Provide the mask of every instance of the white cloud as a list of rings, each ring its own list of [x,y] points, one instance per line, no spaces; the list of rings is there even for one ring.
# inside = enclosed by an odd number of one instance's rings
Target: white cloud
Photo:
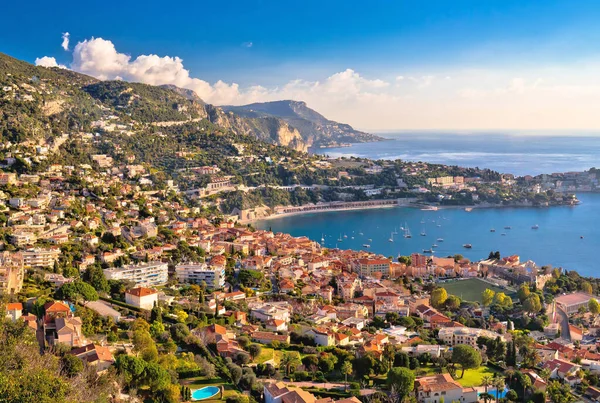
[[[62,34],[62,40],[61,47],[66,51],[70,50],[69,49],[69,44],[70,36],[69,32],[66,32]]]
[[[35,64],[36,66],[49,67],[54,67],[65,68],[67,67],[63,65],[59,65],[54,57],[43,56],[43,57],[35,59]]]
[[[600,128],[595,106],[600,104],[600,62],[569,66],[538,68],[534,70],[497,68],[481,69],[456,68],[448,70],[404,71],[402,75],[369,78],[350,68],[313,80],[297,78],[270,88],[258,85],[247,87],[219,80],[213,84],[192,76],[178,56],[140,55],[135,57],[119,52],[111,41],[100,38],[92,38],[76,44],[70,69],[104,79],[115,79],[140,82],[156,85],[170,84],[193,90],[206,101],[217,105],[230,104],[238,105],[250,103],[288,99],[303,101],[328,118],[370,130],[417,129],[535,129]],[[36,65],[61,68],[53,57],[36,58]]]

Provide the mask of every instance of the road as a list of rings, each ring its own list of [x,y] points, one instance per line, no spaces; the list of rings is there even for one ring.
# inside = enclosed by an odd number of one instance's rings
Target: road
[[[556,304],[554,302],[551,306],[549,311],[550,317],[554,318],[554,322],[559,323],[561,328],[561,338],[571,342],[570,330],[569,325],[569,320],[568,316],[562,309],[556,308]],[[554,310],[556,311],[556,315],[554,315]]]

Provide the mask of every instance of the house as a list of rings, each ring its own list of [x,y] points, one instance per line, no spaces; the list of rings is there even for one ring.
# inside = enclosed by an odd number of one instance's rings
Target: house
[[[274,333],[268,332],[256,331],[251,334],[252,340],[264,344],[269,344],[275,341],[282,343],[290,343],[290,335],[281,335]]]
[[[550,379],[557,379],[562,380],[572,386],[576,384],[580,383],[581,379],[577,376],[577,372],[581,369],[581,366],[559,358],[548,361],[543,364],[543,368],[550,370]]]
[[[79,358],[86,363],[95,367],[97,373],[100,373],[108,369],[115,361],[108,347],[97,345],[92,343],[79,348],[75,348],[68,353]]]
[[[335,340],[334,333],[324,328],[313,328],[309,330],[306,334],[313,337],[316,344],[320,346],[331,346],[335,345]]]
[[[142,309],[151,310],[158,302],[158,294],[155,290],[143,287],[138,287],[130,290],[126,291],[125,295],[126,303],[137,307]]]
[[[23,307],[21,303],[8,303],[6,307],[6,311],[7,311],[6,317],[11,320],[14,321],[18,320],[22,315]]]
[[[450,402],[456,401],[464,403],[474,403],[478,402],[478,394],[476,388],[464,388],[447,373],[425,377],[418,378],[415,383],[417,401],[420,403],[440,403],[441,401]]]
[[[276,332],[283,331],[287,331],[288,327],[286,322],[284,320],[274,319],[270,319],[265,322],[265,328],[270,331]]]

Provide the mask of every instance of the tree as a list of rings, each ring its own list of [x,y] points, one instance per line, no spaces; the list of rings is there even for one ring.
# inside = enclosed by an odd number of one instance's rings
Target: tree
[[[502,292],[497,292],[494,298],[494,304],[503,308],[508,309],[512,309],[513,305],[512,299]]]
[[[481,386],[484,386],[486,394],[488,391],[488,387],[493,384],[493,380],[492,376],[487,375],[483,375],[481,379]]]
[[[503,390],[505,386],[505,381],[503,377],[499,376],[494,378],[493,385],[495,387],[495,391],[496,403],[498,403],[499,395],[499,391]]]
[[[516,402],[518,399],[518,395],[516,391],[512,389],[510,389],[506,394],[505,396],[508,400],[512,402]]]
[[[89,266],[85,273],[84,280],[91,284],[94,289],[101,292],[108,292],[110,289],[109,284],[105,276],[103,271],[101,267],[95,266]]]
[[[588,308],[591,313],[596,315],[600,313],[600,305],[596,299],[592,298],[591,298],[588,303]]]
[[[482,293],[482,303],[484,306],[488,306],[492,303],[495,293],[494,291],[488,288],[486,288]]]
[[[459,344],[453,347],[451,359],[454,364],[459,364],[462,370],[461,377],[462,378],[466,369],[474,369],[479,367],[482,360],[481,356],[477,350],[471,346],[463,344]]]
[[[402,402],[406,396],[410,394],[414,388],[415,375],[414,372],[406,368],[400,367],[396,367],[389,370],[388,376],[387,383],[393,390],[397,396],[396,402]]]
[[[440,287],[432,291],[431,296],[431,303],[433,307],[438,308],[442,308],[444,305],[448,296],[446,291],[445,289]]]
[[[61,359],[62,369],[62,373],[69,377],[73,377],[77,375],[83,371],[84,367],[83,361],[79,358],[73,355],[69,354],[65,354]]]
[[[284,353],[280,361],[280,366],[283,366],[285,370],[285,375],[288,376],[290,372],[291,367],[294,367],[299,364],[299,360],[297,354],[295,354],[288,352],[284,352]]]
[[[262,350],[261,346],[258,344],[251,344],[248,348],[249,353],[251,356],[253,360],[261,354]]]
[[[525,397],[529,388],[532,386],[532,382],[530,377],[529,376],[525,374],[521,374],[520,378],[519,380],[523,388],[523,396]]]
[[[531,293],[529,287],[526,283],[523,283],[519,288],[517,295],[521,303],[525,303],[523,302],[528,298]]]
[[[454,295],[451,295],[447,298],[445,303],[447,308],[451,311],[453,311],[457,310],[460,306],[461,302],[460,298]]]
[[[546,403],[547,400],[545,391],[537,390],[532,394],[531,399],[531,401],[534,403]]]
[[[585,281],[581,283],[581,290],[586,293],[591,295],[592,293],[592,286],[589,281]]]
[[[98,295],[95,289],[91,285],[79,280],[70,283],[66,283],[59,288],[56,293],[56,298],[68,300],[76,303],[82,300],[85,301],[94,301],[98,300]]]
[[[524,300],[523,305],[524,310],[530,313],[536,313],[540,311],[542,307],[538,294],[531,294]]]
[[[347,383],[348,374],[349,375],[351,375],[353,370],[352,363],[349,361],[344,361],[341,367],[341,373],[344,375],[345,379],[345,390],[347,390],[348,381]]]
[[[552,381],[548,386],[546,391],[550,399],[554,403],[570,403],[575,400],[573,396],[570,392],[570,387],[566,384],[562,384],[556,381]]]

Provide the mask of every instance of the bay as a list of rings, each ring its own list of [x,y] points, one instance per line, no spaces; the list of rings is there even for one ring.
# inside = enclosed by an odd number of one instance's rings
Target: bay
[[[463,208],[423,211],[413,208],[398,208],[317,213],[286,217],[257,222],[256,227],[299,236],[306,236],[318,242],[324,237],[324,245],[331,248],[364,249],[363,244],[370,244],[369,251],[395,257],[433,248],[435,256],[463,255],[473,260],[486,259],[490,251],[500,251],[503,256],[518,254],[522,261],[533,260],[539,265],[549,265],[577,271],[583,275],[600,277],[600,266],[597,255],[600,250],[600,194],[578,193],[581,204],[574,207],[477,209],[467,212]],[[501,172],[519,175],[574,171],[580,171],[600,166],[600,136],[521,136],[513,134],[497,134],[409,133],[385,134],[389,141],[353,145],[349,147],[322,149],[317,151],[333,157],[354,156],[375,159],[398,159],[494,169]],[[405,226],[410,229],[413,238],[404,238],[400,228]],[[392,243],[388,241],[393,232],[397,232]],[[473,244],[471,249],[464,248],[463,244]],[[538,224],[539,230],[531,229]]]
[[[519,255],[522,261],[533,260],[539,265],[550,265],[576,271],[587,276],[600,276],[600,267],[597,254],[600,250],[600,194],[585,193],[578,196],[582,203],[574,207],[473,209],[470,213],[460,208],[425,211],[415,208],[400,207],[396,208],[328,212],[291,216],[257,222],[256,227],[299,236],[306,236],[315,241],[320,242],[322,235],[325,239],[324,246],[331,248],[366,250],[362,244],[371,244],[369,251],[388,256],[408,255],[414,252],[422,253],[424,249],[430,249],[435,243],[434,256],[442,257],[457,254],[476,260],[487,258],[490,251],[500,251],[502,256]],[[413,238],[403,238],[401,227],[408,227]],[[394,231],[398,232],[392,243],[388,241]],[[472,249],[466,249],[462,245],[472,243]],[[531,228],[538,224],[538,230]],[[420,236],[421,231],[427,236]]]

